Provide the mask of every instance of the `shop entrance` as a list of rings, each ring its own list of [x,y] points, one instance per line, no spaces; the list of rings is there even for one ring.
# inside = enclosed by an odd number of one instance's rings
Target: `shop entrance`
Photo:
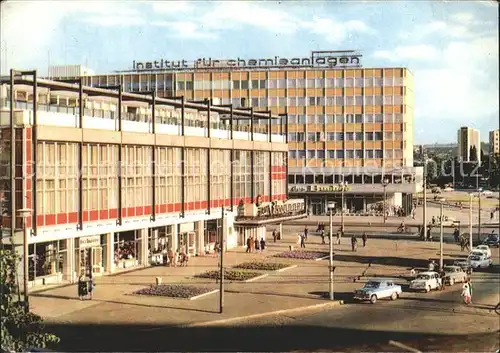
[[[98,276],[102,275],[102,251],[103,253],[102,247],[95,247],[89,248],[79,249],[79,256],[80,274],[84,273],[85,275],[90,277],[94,276]]]
[[[188,253],[189,254],[194,256],[196,252],[195,245],[195,232],[183,232],[178,235],[178,244],[179,250],[185,249]]]

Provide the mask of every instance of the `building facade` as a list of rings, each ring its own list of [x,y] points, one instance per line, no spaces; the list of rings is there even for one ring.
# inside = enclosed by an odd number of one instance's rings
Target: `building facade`
[[[460,161],[467,162],[481,162],[481,147],[480,132],[474,128],[466,127],[461,127],[457,133],[458,147],[457,154]]]
[[[116,272],[124,268],[150,265],[160,257],[166,259],[168,250],[202,257],[224,233],[226,248],[245,244],[247,237],[265,237],[264,223],[300,217],[306,213],[301,200],[293,202],[294,207],[287,206],[286,137],[284,133],[251,131],[253,126],[241,123],[240,119],[266,119],[279,117],[247,111],[159,98],[154,96],[125,93],[119,90],[93,88],[82,85],[37,79],[34,72],[17,73],[13,71],[12,76],[0,82],[1,171],[0,194],[2,201],[2,243],[19,251],[27,243],[29,258],[29,282],[33,286],[74,281],[81,274],[98,275]],[[270,207],[276,211],[256,223],[248,224],[246,214],[238,213],[238,206]]]
[[[500,130],[497,129],[489,132],[489,154],[493,156],[500,154]]]
[[[325,214],[328,200],[340,198],[333,185],[342,181],[349,183],[345,196],[345,209],[351,213],[374,213],[381,208],[385,194],[389,205],[403,207],[408,213],[412,206],[412,195],[422,189],[422,167],[413,167],[413,101],[413,75],[407,68],[363,68],[358,65],[360,56],[352,52],[313,52],[310,58],[283,59],[233,60],[220,61],[200,59],[190,65],[184,60],[173,63],[165,60],[142,63],[133,62],[133,71],[84,77],[85,83],[91,86],[122,84],[125,91],[136,92],[155,90],[160,97],[181,96],[194,101],[209,99],[214,103],[271,112],[275,114],[287,114],[289,122],[288,185],[291,196],[304,198],[310,211],[315,214]],[[164,62],[171,66],[165,69]],[[383,186],[384,181],[390,185]]]

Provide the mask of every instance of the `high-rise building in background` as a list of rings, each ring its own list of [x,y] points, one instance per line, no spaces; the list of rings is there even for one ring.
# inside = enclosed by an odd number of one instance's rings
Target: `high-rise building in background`
[[[500,154],[500,130],[497,129],[489,132],[489,151],[490,155],[496,155]]]
[[[137,93],[155,91],[159,97],[183,97],[191,101],[211,100],[214,105],[231,105],[235,108],[252,108],[256,111],[269,111],[273,114],[287,114],[289,123],[288,192],[295,197],[304,197],[310,211],[315,214],[326,214],[328,202],[334,201],[338,210],[342,204],[340,183],[348,183],[345,193],[345,210],[351,213],[381,212],[385,195],[389,211],[400,206],[409,213],[413,204],[412,195],[421,190],[423,167],[413,167],[414,104],[413,75],[407,68],[364,68],[360,66],[361,55],[353,51],[321,51],[302,58],[288,58],[240,59],[218,60],[204,58],[189,62],[185,60],[160,60],[132,63],[132,70],[84,77],[85,84],[91,86],[109,86],[121,84],[124,91]],[[273,124],[273,132],[280,128]],[[262,121],[256,121],[258,127]]]
[[[480,132],[474,128],[466,127],[462,127],[457,131],[458,151],[458,157],[460,161],[467,162],[481,162],[481,149]]]

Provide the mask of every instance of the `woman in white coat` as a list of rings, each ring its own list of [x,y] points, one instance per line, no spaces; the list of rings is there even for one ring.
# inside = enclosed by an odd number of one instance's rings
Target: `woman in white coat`
[[[463,286],[462,294],[461,295],[463,298],[465,304],[468,305],[471,303],[471,289],[469,283],[465,283]]]

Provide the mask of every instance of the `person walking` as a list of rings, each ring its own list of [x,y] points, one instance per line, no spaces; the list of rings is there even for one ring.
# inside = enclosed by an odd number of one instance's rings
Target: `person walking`
[[[351,242],[352,250],[353,252],[357,251],[357,239],[355,235],[354,234],[351,238]]]
[[[306,248],[305,244],[305,240],[307,239],[304,233],[301,237],[300,247],[302,248]]]
[[[93,291],[95,287],[94,281],[92,277],[90,277],[87,283],[88,283],[88,297],[91,301],[93,297]]]
[[[251,237],[248,237],[246,242],[247,246],[246,253],[250,253],[251,251],[251,244],[252,242]]]
[[[320,234],[322,242],[321,244],[326,244],[325,240],[325,236],[324,231],[322,228],[320,231]]]
[[[276,243],[277,237],[277,232],[275,228],[272,233],[274,243]]]
[[[463,287],[461,295],[463,298],[465,304],[468,305],[471,303],[472,297],[470,287],[468,282],[464,284]]]
[[[259,241],[257,237],[255,237],[254,244],[255,250],[260,250],[260,245]]]
[[[341,243],[341,232],[339,232],[341,231],[337,232],[337,245],[340,245]]]
[[[366,245],[367,239],[367,233],[365,232],[363,232],[362,239],[363,243],[363,247],[367,246]]]
[[[82,300],[87,296],[88,292],[88,288],[84,274],[82,274],[78,279],[78,285],[77,283],[78,291],[78,295],[80,300]]]
[[[440,279],[441,281],[440,286],[440,290],[444,290],[445,288],[445,277],[446,275],[444,269],[440,269]]]
[[[304,230],[304,236],[307,241],[308,235],[308,230],[307,225]]]
[[[265,241],[263,237],[262,237],[260,241],[260,249],[262,253],[265,249]]]

